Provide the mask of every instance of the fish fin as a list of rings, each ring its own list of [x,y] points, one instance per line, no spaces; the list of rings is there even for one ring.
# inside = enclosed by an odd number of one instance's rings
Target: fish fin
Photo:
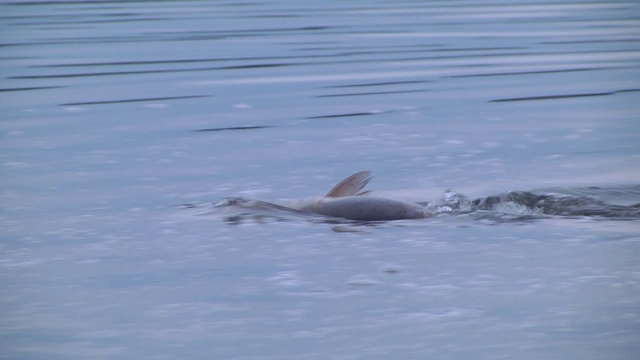
[[[358,192],[364,188],[368,183],[371,180],[372,176],[370,171],[361,171],[350,176],[340,182],[329,191],[326,195],[326,197],[336,197],[351,196],[358,195]]]

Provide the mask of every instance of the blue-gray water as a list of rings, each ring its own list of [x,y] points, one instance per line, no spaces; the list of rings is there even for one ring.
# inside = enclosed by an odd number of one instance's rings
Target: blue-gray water
[[[611,2],[569,1],[556,4],[544,1],[311,1],[3,2],[0,6],[1,227],[0,262],[0,357],[10,359],[183,359],[635,359],[640,351],[640,227],[637,212],[640,194],[640,5],[632,0]],[[415,201],[438,202],[448,188],[470,199],[490,199],[512,191],[588,200],[593,212],[522,215],[518,203],[478,212],[413,221],[391,222],[372,226],[257,217],[231,223],[209,206],[225,196],[282,202],[326,193],[337,181],[359,170],[373,170],[375,177],[370,186],[382,195]]]

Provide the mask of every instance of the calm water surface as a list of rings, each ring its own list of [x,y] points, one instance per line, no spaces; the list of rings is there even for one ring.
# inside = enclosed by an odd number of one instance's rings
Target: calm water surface
[[[186,358],[215,359],[635,359],[640,351],[640,226],[638,212],[640,177],[640,7],[635,1],[596,2],[476,1],[342,1],[306,2],[284,1],[5,2],[0,5],[0,157],[2,193],[0,216],[0,357],[10,359],[165,359]],[[590,211],[532,214],[516,202],[470,214],[370,225],[249,216],[246,221],[230,223],[210,205],[229,196],[280,202],[323,194],[341,179],[359,170],[372,170],[376,176],[370,186],[380,194],[405,200],[439,202],[448,188],[470,199],[489,199],[514,190],[586,201]]]

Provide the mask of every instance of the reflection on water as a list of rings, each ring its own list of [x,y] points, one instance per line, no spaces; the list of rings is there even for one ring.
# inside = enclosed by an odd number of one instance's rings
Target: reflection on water
[[[0,254],[2,327],[0,345],[6,358],[202,358],[247,359],[404,358],[633,359],[639,351],[637,329],[640,324],[638,251],[639,107],[640,7],[635,1],[550,3],[533,1],[471,2],[460,1],[314,2],[288,1],[244,2],[230,1],[17,1],[0,3],[0,96],[1,233]],[[325,193],[327,185],[361,168],[375,170],[378,195],[421,203],[438,216],[426,219],[362,225],[313,217],[268,203],[252,201],[250,208],[212,208],[211,201],[226,197],[287,201]],[[208,212],[234,209],[237,226],[229,226]],[[197,204],[188,212],[174,204]]]

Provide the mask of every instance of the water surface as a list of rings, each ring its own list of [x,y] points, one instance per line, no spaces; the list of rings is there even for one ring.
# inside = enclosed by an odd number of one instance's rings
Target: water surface
[[[0,91],[2,191],[0,267],[1,351],[3,358],[48,359],[120,358],[335,359],[408,358],[633,359],[640,350],[640,240],[637,214],[640,149],[639,106],[640,8],[634,1],[599,2],[471,1],[282,2],[199,1],[89,2],[6,2],[0,5]],[[518,203],[501,202],[507,206],[421,220],[363,225],[251,216],[239,223],[229,223],[210,206],[225,196],[280,202],[325,194],[337,181],[359,170],[372,170],[376,176],[371,185],[378,195],[437,204],[449,189],[469,199],[491,199],[513,191],[585,199],[597,209],[628,209],[607,217],[602,212],[522,214]]]

